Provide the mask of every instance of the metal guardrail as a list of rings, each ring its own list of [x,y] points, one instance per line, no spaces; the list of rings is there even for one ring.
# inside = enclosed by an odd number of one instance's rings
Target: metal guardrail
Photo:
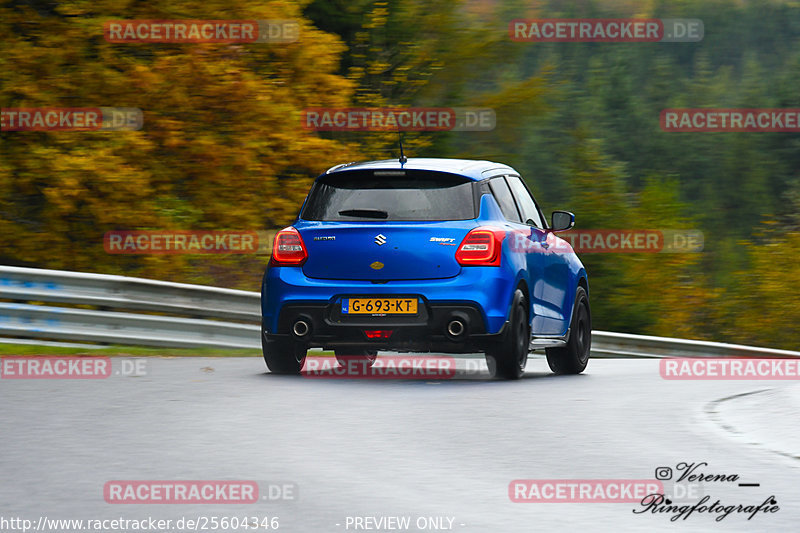
[[[777,358],[800,357],[800,352],[725,343],[664,337],[639,335],[598,331],[594,330],[592,334],[592,357],[643,357],[647,358],[684,357],[694,358],[701,357],[742,357]]]
[[[15,267],[0,266],[0,300],[12,300],[0,303],[0,344],[3,337],[92,342],[109,344],[165,347],[260,348],[260,293],[119,276]],[[592,350],[593,357],[783,357],[800,357],[799,352],[704,341],[593,331]],[[51,306],[42,304],[55,304],[92,306],[96,309]]]
[[[122,276],[15,267],[0,266],[0,299],[9,299],[19,301],[38,301],[52,303],[81,304],[116,309],[137,310],[246,321],[260,321],[260,294],[246,291],[152,280]]]
[[[260,326],[256,325],[150,315],[43,306],[15,303],[0,303],[0,335],[11,335],[18,337],[96,342],[110,344],[168,347],[259,348],[260,344],[259,336]]]
[[[260,348],[260,294],[246,291],[142,279],[122,276],[0,266],[0,299],[13,301],[0,304],[0,343],[3,336],[56,340],[95,342],[110,344],[170,347]],[[93,310],[18,303],[23,302],[92,306]]]

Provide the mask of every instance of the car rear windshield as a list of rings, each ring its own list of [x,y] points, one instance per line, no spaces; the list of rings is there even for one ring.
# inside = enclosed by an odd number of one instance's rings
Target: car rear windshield
[[[332,174],[317,181],[311,192],[301,216],[304,220],[325,221],[424,221],[467,220],[476,217],[472,188],[472,182],[463,177],[447,173],[405,170],[401,171],[366,171],[360,170]]]

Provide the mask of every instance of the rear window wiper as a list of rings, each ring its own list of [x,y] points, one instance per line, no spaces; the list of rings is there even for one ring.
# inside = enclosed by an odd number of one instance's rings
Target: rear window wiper
[[[339,215],[344,216],[366,218],[384,219],[388,219],[388,214],[386,211],[373,209],[350,209],[337,212]]]

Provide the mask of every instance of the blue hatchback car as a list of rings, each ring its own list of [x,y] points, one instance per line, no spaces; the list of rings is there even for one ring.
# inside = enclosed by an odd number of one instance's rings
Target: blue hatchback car
[[[591,321],[586,270],[567,242],[554,234],[574,226],[574,214],[555,210],[549,224],[519,174],[507,165],[484,161],[415,158],[344,164],[332,168],[316,179],[294,224],[276,233],[270,263],[262,282],[262,342],[265,361],[272,373],[299,374],[309,348],[318,347],[335,351],[337,358],[358,357],[371,364],[379,350],[456,353],[484,352],[492,375],[510,379],[522,377],[530,350],[545,349],[550,368],[557,373],[580,373],[587,365],[591,341]]]

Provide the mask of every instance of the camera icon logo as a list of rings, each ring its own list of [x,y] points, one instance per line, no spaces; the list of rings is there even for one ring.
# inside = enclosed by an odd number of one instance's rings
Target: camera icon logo
[[[668,480],[672,479],[673,473],[672,468],[668,467],[662,467],[664,466],[655,468],[655,478],[658,480]]]

